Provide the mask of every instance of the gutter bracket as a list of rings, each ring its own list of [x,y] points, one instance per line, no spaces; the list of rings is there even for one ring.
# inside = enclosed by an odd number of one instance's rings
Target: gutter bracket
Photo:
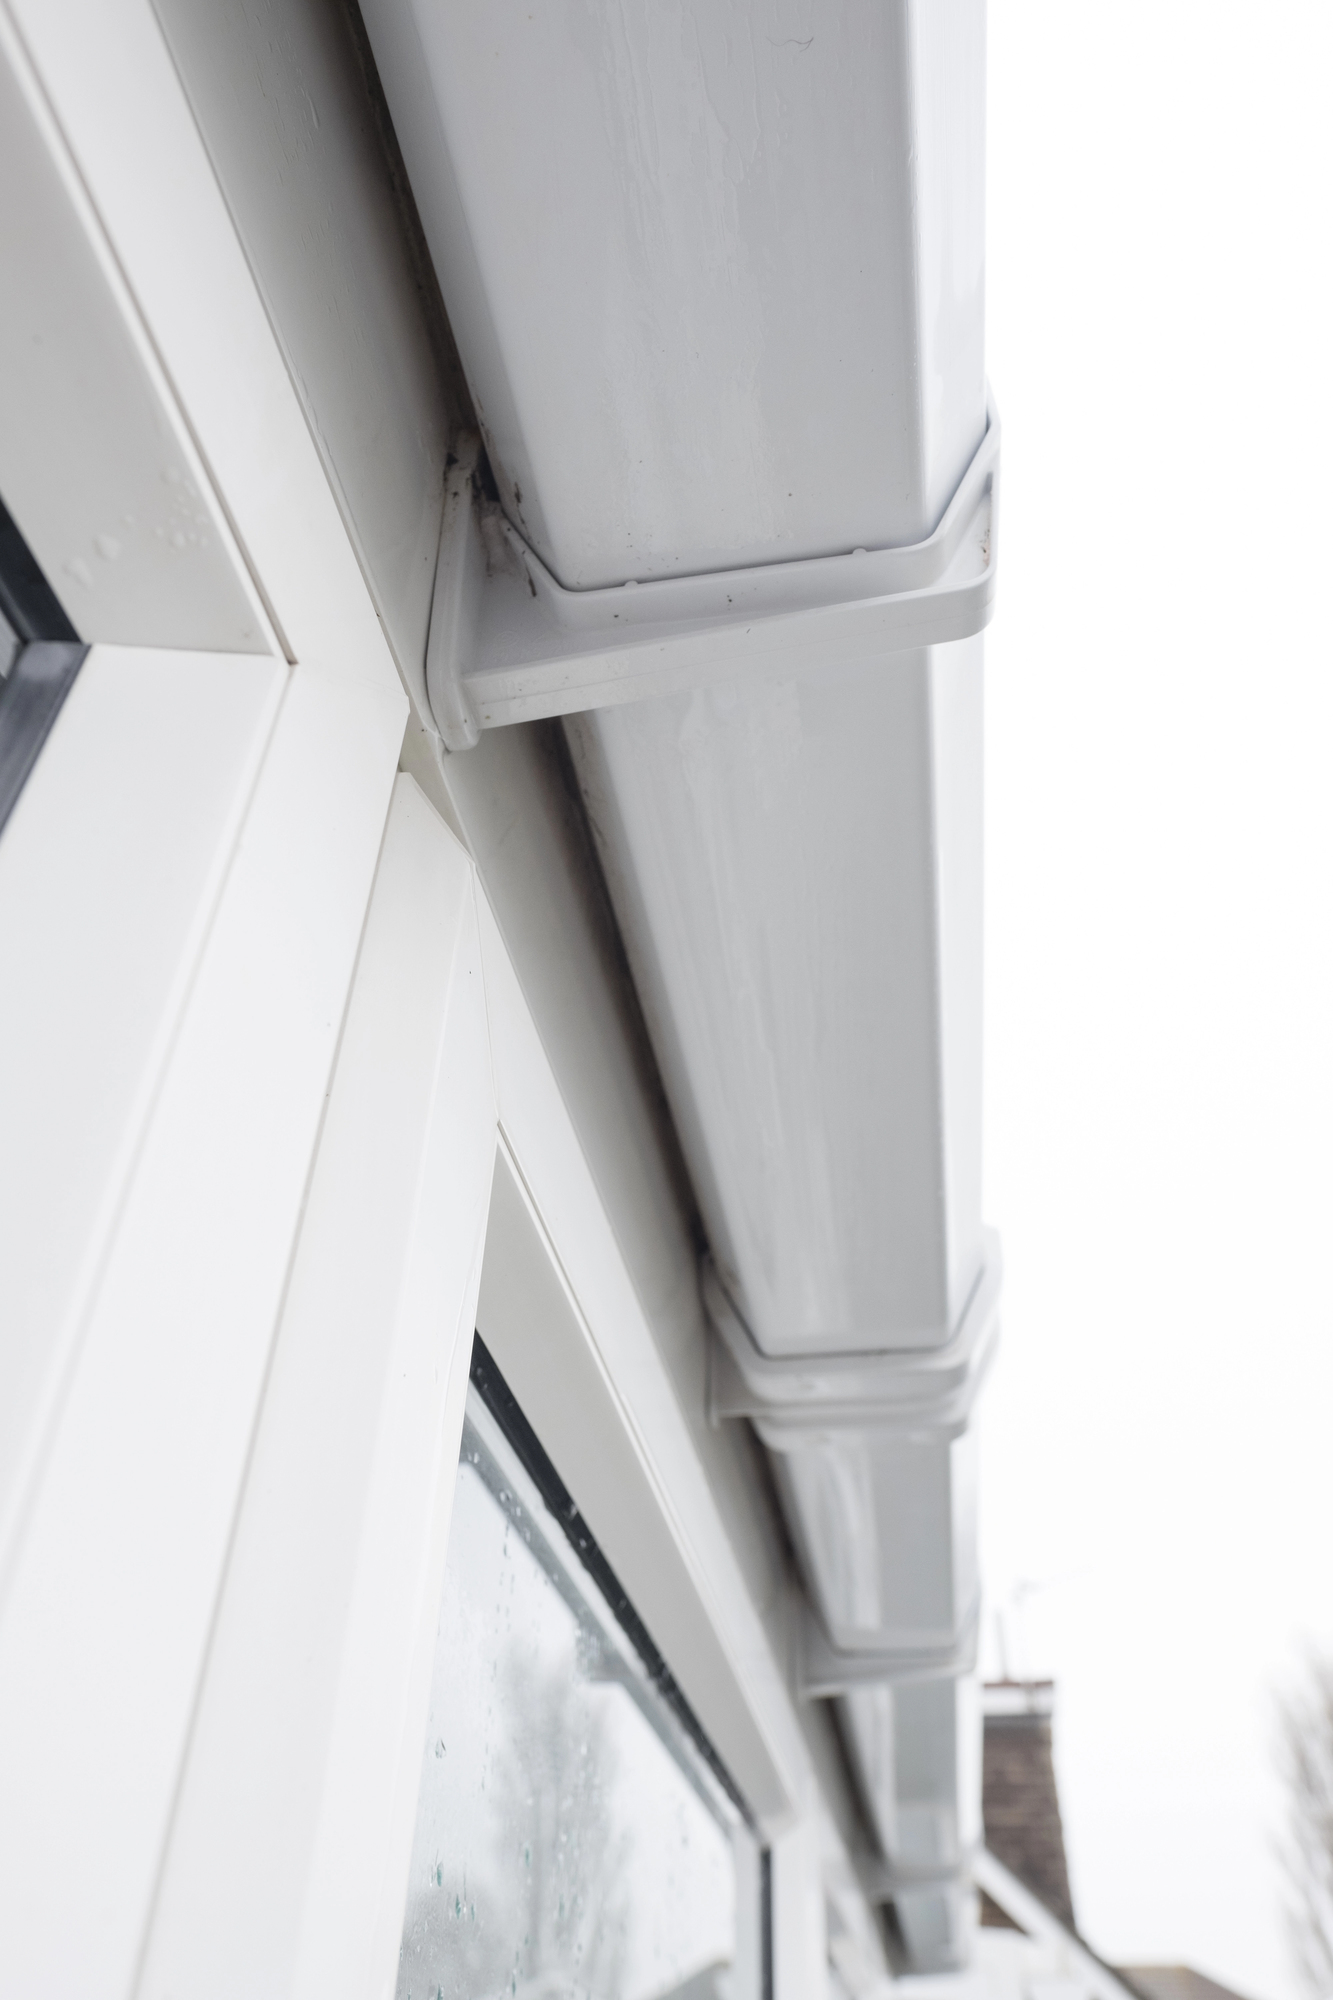
[[[904,1648],[882,1651],[852,1651],[835,1648],[828,1638],[808,1598],[803,1603],[798,1673],[800,1694],[805,1699],[826,1699],[863,1687],[965,1677],[976,1668],[980,1622],[980,1600],[978,1596],[956,1634],[942,1646],[931,1648]]]
[[[705,1259],[700,1277],[709,1343],[708,1414],[714,1427],[728,1419],[749,1418],[774,1431],[873,1430],[895,1434],[952,1436],[966,1429],[971,1409],[993,1361],[998,1338],[998,1311],[1003,1269],[998,1234],[983,1230],[983,1264],[955,1333],[939,1347],[773,1357],[762,1353],[728,1296],[711,1258]]]
[[[449,470],[427,656],[427,688],[436,728],[451,751],[473,746],[482,729],[660,697],[759,675],[803,675],[962,639],[982,631],[992,614],[997,575],[1000,427],[993,401],[988,401],[986,431],[936,529],[918,544],[583,590],[564,589],[495,503],[480,499],[473,480],[481,443],[469,436]]]

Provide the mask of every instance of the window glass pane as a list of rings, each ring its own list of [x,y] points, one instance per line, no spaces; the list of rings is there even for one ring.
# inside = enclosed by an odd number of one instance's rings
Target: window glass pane
[[[698,2000],[758,2000],[758,1856],[751,1834],[646,1671],[474,1388],[470,1393],[438,1637],[397,1990],[401,2000],[481,2000],[481,1996],[646,2000],[676,1994]]]

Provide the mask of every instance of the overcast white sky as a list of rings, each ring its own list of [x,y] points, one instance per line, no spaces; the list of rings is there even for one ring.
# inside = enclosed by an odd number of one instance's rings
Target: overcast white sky
[[[1034,1581],[1023,1623],[1029,1665],[1058,1677],[1057,1752],[1079,1923],[1100,1951],[1115,1959],[1189,1959],[1261,2000],[1296,1994],[1277,1907],[1270,1701],[1307,1637],[1333,1644],[1333,202],[1333,0],[1264,0],[1264,5],[991,0],[988,353],[1005,431],[1000,609],[988,645],[988,1208],[1006,1248],[1005,1355],[987,1396],[984,1531],[991,1596]]]

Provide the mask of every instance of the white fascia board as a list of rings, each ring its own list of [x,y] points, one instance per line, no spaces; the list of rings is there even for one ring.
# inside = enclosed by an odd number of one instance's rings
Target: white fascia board
[[[3,0],[132,304],[286,656],[369,687],[401,693],[395,666],[309,427],[150,0]]]

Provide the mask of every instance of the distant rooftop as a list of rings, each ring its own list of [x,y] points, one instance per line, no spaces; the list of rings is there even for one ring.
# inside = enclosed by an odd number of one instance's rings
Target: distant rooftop
[[[1116,1972],[1125,1985],[1140,1996],[1140,2000],[1242,2000],[1233,1990],[1188,1966],[1182,1965],[1138,1965],[1117,1967]]]

